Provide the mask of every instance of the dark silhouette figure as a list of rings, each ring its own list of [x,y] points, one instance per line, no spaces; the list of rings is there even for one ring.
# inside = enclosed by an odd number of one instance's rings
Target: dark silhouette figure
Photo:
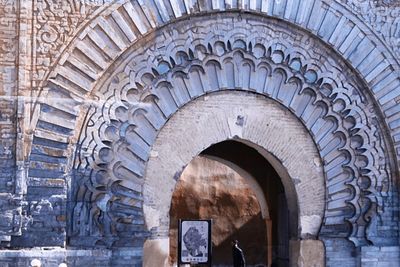
[[[232,249],[233,263],[233,267],[246,267],[244,254],[242,250],[238,245],[238,240],[234,240],[233,242],[232,240]]]

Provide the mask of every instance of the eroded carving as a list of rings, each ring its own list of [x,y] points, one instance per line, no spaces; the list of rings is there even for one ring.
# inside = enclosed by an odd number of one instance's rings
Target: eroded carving
[[[221,90],[248,90],[276,100],[293,112],[304,124],[310,132],[319,148],[324,164],[328,194],[325,222],[320,235],[348,236],[357,246],[369,243],[365,232],[372,217],[382,214],[384,198],[390,191],[391,178],[383,140],[375,107],[362,84],[340,60],[332,61],[335,56],[317,43],[313,38],[300,32],[290,31],[276,24],[268,26],[251,20],[227,16],[223,19],[185,25],[181,24],[160,32],[150,44],[143,47],[137,46],[125,60],[124,68],[116,71],[111,80],[107,82],[96,92],[97,104],[90,108],[77,150],[73,218],[71,236],[87,237],[94,243],[107,241],[107,245],[113,246],[128,233],[146,235],[143,227],[142,190],[145,169],[151,147],[161,127],[180,107],[199,96]]]
[[[10,0],[4,0],[0,2],[0,93],[1,97],[0,102],[1,111],[0,116],[0,200],[0,246],[3,246],[3,240],[5,245],[11,240],[11,236],[20,235],[22,228],[22,210],[21,197],[20,193],[17,189],[17,184],[15,163],[16,159],[15,151],[17,130],[15,121],[17,108],[15,97],[18,83],[16,79],[18,71],[17,65],[18,59],[17,46],[14,44],[18,43],[18,2]]]
[[[102,5],[112,0],[75,0],[71,1],[59,0],[35,0],[34,3],[34,35],[33,39],[35,43],[36,50],[34,55],[35,67],[33,78],[34,82],[38,82],[44,79],[45,74],[48,72],[51,65],[59,56],[62,49],[78,31],[81,24],[88,20],[88,17]]]
[[[377,0],[373,1],[357,0],[341,0],[339,1],[345,4],[352,9],[352,11],[365,21],[369,25],[382,37],[395,53],[399,58],[400,54],[400,2],[395,0]]]

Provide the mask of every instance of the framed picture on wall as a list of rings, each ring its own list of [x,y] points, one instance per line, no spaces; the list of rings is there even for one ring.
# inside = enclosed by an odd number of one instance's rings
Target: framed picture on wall
[[[178,237],[178,264],[202,264],[206,265],[211,266],[212,247],[211,238],[211,220],[184,220],[179,220]]]

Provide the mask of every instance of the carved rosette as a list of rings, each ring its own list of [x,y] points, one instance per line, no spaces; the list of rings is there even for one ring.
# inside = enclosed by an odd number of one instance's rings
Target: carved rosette
[[[105,3],[111,1],[97,0],[73,0],[69,1],[63,0],[34,0],[34,35],[33,39],[35,43],[35,67],[33,80],[38,82],[44,79],[45,75],[50,68],[52,63],[58,58],[62,49],[78,31],[81,25],[86,21],[90,15]]]
[[[95,94],[96,101],[89,110],[76,152],[72,223],[70,234],[78,245],[80,237],[85,237],[93,244],[103,243],[109,246],[117,245],[128,236],[141,237],[148,235],[144,227],[142,206],[143,200],[142,186],[145,179],[145,170],[150,150],[159,130],[178,109],[195,98],[218,91],[229,90],[244,90],[253,92],[278,101],[300,119],[313,137],[323,160],[327,190],[325,221],[320,234],[324,236],[346,236],[357,245],[363,245],[374,241],[367,238],[366,230],[372,218],[383,212],[385,198],[388,194],[391,178],[379,116],[363,84],[349,68],[331,51],[325,48],[309,35],[285,28],[275,22],[261,24],[251,19],[228,17],[222,19],[197,22],[193,20],[190,24],[178,23],[159,32],[151,44],[141,43],[132,48],[110,80],[105,82]]]

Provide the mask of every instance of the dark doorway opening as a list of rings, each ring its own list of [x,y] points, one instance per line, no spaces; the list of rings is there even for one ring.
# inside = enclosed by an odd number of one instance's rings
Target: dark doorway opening
[[[245,254],[248,266],[270,266],[273,262],[277,266],[289,266],[289,239],[296,235],[296,231],[292,231],[288,220],[297,220],[297,218],[290,218],[284,187],[279,176],[274,168],[258,150],[250,145],[237,140],[229,140],[213,145],[206,149],[187,166],[179,179],[172,198],[170,213],[170,250],[171,264],[176,262],[178,219],[213,219],[213,266],[232,266],[231,247],[231,241],[237,239]]]

